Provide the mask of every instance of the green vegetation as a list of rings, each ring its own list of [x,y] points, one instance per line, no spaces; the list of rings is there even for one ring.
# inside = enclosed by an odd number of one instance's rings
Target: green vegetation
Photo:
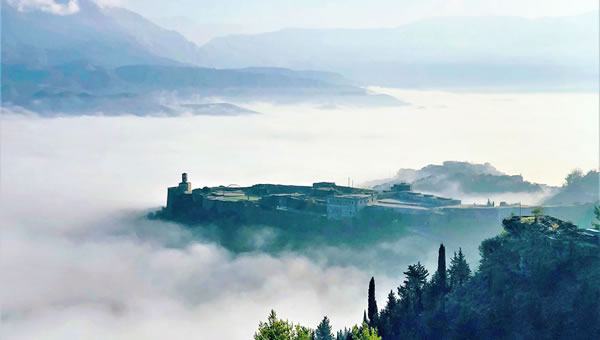
[[[385,340],[426,339],[600,339],[600,241],[597,235],[591,235],[571,224],[539,213],[535,218],[510,217],[503,221],[505,233],[483,241],[480,246],[481,258],[478,269],[473,276],[461,249],[450,259],[450,267],[446,271],[445,247],[440,244],[437,271],[430,277],[428,270],[419,262],[409,266],[404,273],[406,277],[395,293],[390,290],[385,307],[380,310],[376,309],[374,277],[370,280],[367,300],[368,306],[368,320],[366,311],[362,325],[338,331],[335,340],[381,339]],[[326,316],[317,329],[324,329],[316,339],[332,339],[329,322]],[[296,339],[291,337],[267,337],[254,339]],[[600,218],[600,206],[595,212]],[[258,328],[265,328],[262,322]]]
[[[294,325],[286,321],[277,318],[276,312],[272,310],[268,318],[267,322],[259,322],[259,330],[254,335],[254,340],[309,340],[313,339],[313,331],[305,327]]]
[[[471,275],[471,270],[466,260],[461,247],[459,250],[458,255],[455,251],[453,257],[451,260],[451,264],[449,270],[450,284],[450,288],[452,289],[463,286]]]
[[[327,316],[325,316],[321,322],[317,327],[314,338],[316,339],[314,340],[334,340],[334,338],[329,320]]]
[[[536,223],[538,221],[541,216],[543,216],[543,209],[541,207],[537,207],[533,209],[532,210],[532,214],[534,215]]]
[[[595,206],[594,209],[595,221],[592,221],[592,225],[596,230],[600,230],[600,204],[599,206]]]
[[[373,277],[372,277],[369,284],[368,295],[368,319],[371,324],[376,324],[378,319],[378,310],[376,301],[375,296],[375,281]]]
[[[560,204],[573,204],[589,202],[594,203],[598,202],[600,199],[600,193],[598,189],[600,186],[600,173],[596,170],[592,170],[585,174],[580,170],[574,170],[566,176],[565,181],[559,193],[547,200],[545,204],[557,205]]]

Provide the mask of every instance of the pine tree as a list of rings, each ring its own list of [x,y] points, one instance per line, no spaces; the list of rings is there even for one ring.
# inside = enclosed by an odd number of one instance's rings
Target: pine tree
[[[451,260],[449,271],[450,281],[450,285],[453,289],[464,284],[469,278],[471,274],[470,268],[466,260],[461,248],[459,248],[458,255],[455,251],[454,256]]]
[[[385,310],[389,312],[393,312],[396,309],[397,303],[398,302],[393,290],[390,290],[390,292],[388,295],[388,297],[386,305]]]
[[[315,340],[334,340],[334,336],[332,332],[332,328],[331,327],[330,322],[327,316],[325,316],[321,322],[317,327],[315,333]]]
[[[414,312],[418,314],[423,308],[423,291],[424,287],[427,282],[427,278],[429,274],[425,267],[418,263],[414,265],[409,265],[408,270],[404,274],[406,275],[406,279],[403,283],[403,285],[398,288],[398,293],[405,308],[412,308]]]
[[[266,323],[260,322],[259,325],[259,330],[254,335],[254,340],[261,340],[284,339],[292,339],[294,333],[293,326],[286,321],[280,320],[278,319],[275,311],[271,309],[271,312]]]
[[[380,314],[378,323],[377,328],[382,337],[389,338],[393,338],[393,327],[397,314],[397,309],[398,301],[392,289],[388,295],[386,305]]]
[[[376,322],[378,318],[378,310],[376,301],[375,296],[375,282],[373,277],[372,277],[369,284],[368,293],[368,319],[370,322],[370,326],[375,326]]]

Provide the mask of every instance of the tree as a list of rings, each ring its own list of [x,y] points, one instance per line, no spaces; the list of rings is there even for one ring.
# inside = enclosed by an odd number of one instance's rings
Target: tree
[[[412,308],[417,314],[422,310],[423,306],[422,294],[424,286],[427,282],[427,278],[429,274],[425,267],[419,263],[408,266],[408,270],[404,274],[406,275],[406,279],[403,283],[403,285],[398,288],[398,293],[405,308]]]
[[[452,289],[456,288],[457,286],[461,286],[469,279],[471,272],[470,268],[467,262],[461,248],[459,248],[458,254],[454,251],[454,256],[451,260],[450,269],[449,267],[450,285]]]
[[[595,229],[600,230],[600,205],[596,206],[594,208],[595,221],[592,221],[592,225]]]
[[[277,319],[276,311],[272,310],[266,323],[260,322],[259,325],[259,330],[254,335],[254,340],[293,340],[294,330],[293,326],[286,321],[281,320]]]
[[[368,326],[367,323],[363,323],[361,328],[355,325],[352,330],[352,340],[381,340],[382,338],[377,335],[377,330],[374,328]]]
[[[388,338],[393,338],[393,327],[397,314],[397,309],[398,301],[393,291],[391,290],[388,295],[386,305],[380,314],[377,328],[380,334],[387,339]]]
[[[368,293],[368,319],[370,323],[371,326],[374,326],[378,317],[378,310],[376,301],[375,296],[375,282],[373,277],[372,277],[369,284]]]
[[[295,328],[295,333],[292,339],[295,340],[313,340],[315,339],[314,334],[314,332],[309,328],[298,325],[296,325]]]
[[[334,340],[334,336],[332,332],[332,328],[331,327],[330,322],[327,316],[325,316],[321,322],[317,327],[315,333],[315,340]]]
[[[286,321],[278,319],[275,311],[272,309],[267,321],[268,322],[259,322],[259,330],[254,335],[254,340],[313,340],[313,332],[311,329],[298,325],[294,325]],[[333,340],[333,336],[332,338],[326,340]]]
[[[439,248],[438,254],[438,258],[437,279],[436,286],[437,293],[444,293],[447,288],[447,284],[446,279],[447,281],[446,265],[445,248],[442,243]]]
[[[573,170],[566,176],[565,181],[566,181],[565,185],[568,186],[572,185],[579,181],[583,178],[583,173],[581,170],[577,169],[576,169],[574,170]]]
[[[536,207],[531,211],[533,215],[534,213],[535,219],[536,224],[538,222],[540,217],[543,216],[543,211],[541,207]]]
[[[391,313],[395,311],[398,301],[393,291],[391,290],[390,290],[385,308],[384,307],[384,312],[388,312]]]

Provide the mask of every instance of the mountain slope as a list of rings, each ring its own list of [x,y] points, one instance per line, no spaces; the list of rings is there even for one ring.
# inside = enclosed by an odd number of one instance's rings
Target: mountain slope
[[[165,29],[155,24],[136,13],[120,7],[109,7],[102,9],[104,13],[111,18],[129,34],[135,38],[137,42],[143,46],[146,50],[155,55],[166,58],[193,65],[198,63],[200,59],[200,48],[185,38],[179,33],[175,31]]]
[[[428,165],[418,170],[412,169],[400,169],[394,178],[376,181],[366,184],[377,190],[389,190],[392,185],[403,182],[410,183],[414,191],[429,193],[471,201],[484,201],[489,198],[497,200],[516,202],[522,200],[528,203],[538,203],[540,199],[546,197],[557,189],[543,185],[525,181],[521,175],[508,175],[498,170],[489,163],[477,164],[467,162],[447,161],[440,165]]]
[[[27,110],[47,115],[58,114],[118,114],[122,113],[145,114],[162,113],[171,114],[195,108],[195,112],[205,112],[217,109],[230,114],[230,107],[215,104],[209,97],[218,97],[222,99],[280,101],[336,101],[348,103],[398,105],[399,101],[391,97],[370,95],[363,89],[353,86],[350,81],[335,73],[312,71],[296,71],[278,68],[250,68],[235,70],[222,70],[198,67],[191,64],[198,57],[199,49],[176,32],[165,30],[136,14],[123,9],[109,8],[102,9],[90,0],[79,0],[76,9],[67,13],[57,14],[38,9],[14,7],[8,0],[2,0],[2,103],[6,110],[20,112]],[[248,113],[241,108],[234,113]]]
[[[300,69],[325,69],[335,71],[368,85],[411,87],[533,86],[559,87],[596,83],[598,72],[598,12],[572,17],[546,18],[534,20],[512,17],[476,17],[434,18],[395,28],[379,29],[286,29],[275,32],[253,35],[237,35],[217,38],[202,46],[202,66],[225,67],[273,66]]]
[[[67,64],[38,68],[21,65],[2,65],[2,106],[21,108],[46,115],[59,114],[110,114],[129,113],[142,115],[159,113],[174,114],[199,104],[211,104],[213,97],[240,101],[245,99],[271,101],[277,100],[302,101],[339,100],[348,103],[354,100],[355,103],[369,105],[373,103],[399,106],[400,102],[390,97],[370,95],[363,89],[349,85],[327,82],[327,78],[344,79],[328,73],[265,69],[247,70],[220,70],[187,66],[153,65],[133,65],[107,68],[84,62],[73,62]]]
[[[165,64],[176,65],[174,61],[154,55],[150,52],[113,19],[103,13],[97,5],[89,0],[78,1],[79,11],[69,15],[58,15],[38,10],[19,10],[3,0],[2,5],[2,64],[21,64],[39,67],[49,67],[83,60],[92,64],[110,67],[132,64]]]

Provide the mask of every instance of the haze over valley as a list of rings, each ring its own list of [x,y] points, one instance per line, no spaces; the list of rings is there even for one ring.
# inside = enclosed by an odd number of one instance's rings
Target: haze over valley
[[[599,174],[598,4],[581,0],[557,10],[525,11],[520,3],[509,1],[503,6],[475,4],[468,10],[455,3],[400,4],[384,1],[301,5],[263,0],[250,5],[234,0],[215,3],[67,0],[2,0],[2,81],[0,151],[0,318],[2,339],[250,339],[273,308],[284,319],[315,328],[326,314],[335,332],[360,323],[367,307],[367,285],[373,276],[377,281],[376,299],[382,309],[391,291],[400,293],[408,266],[420,263],[429,270],[428,289],[436,282],[441,242],[449,259],[460,249],[476,278],[466,292],[447,289],[448,307],[452,313],[461,308],[455,298],[470,304],[471,293],[495,297],[481,282],[497,261],[489,250],[534,257],[550,242],[574,241],[576,251],[543,264],[552,267],[560,259],[559,278],[557,285],[557,302],[596,293],[577,279],[569,291],[558,288],[571,277],[592,281],[596,272],[561,274],[566,262],[593,265],[596,235],[589,231],[600,196]],[[167,194],[180,189],[187,199],[234,203],[260,212],[266,202],[274,205],[264,215],[285,217],[270,224],[196,204],[189,214],[204,217],[191,222],[168,213]],[[365,200],[365,207],[379,207],[378,213],[335,217],[329,199]],[[444,208],[395,201],[398,191],[426,199],[448,202]],[[258,184],[279,184],[312,194],[243,191]],[[515,286],[494,284],[530,297],[526,267]],[[309,212],[294,221],[296,211],[281,202],[301,199]],[[301,217],[321,221],[302,230]],[[551,289],[541,288],[539,298],[551,301]],[[386,331],[370,313],[369,325]],[[521,236],[531,232],[536,248]],[[545,315],[553,315],[553,305],[545,304]],[[396,211],[380,208],[395,204]]]

